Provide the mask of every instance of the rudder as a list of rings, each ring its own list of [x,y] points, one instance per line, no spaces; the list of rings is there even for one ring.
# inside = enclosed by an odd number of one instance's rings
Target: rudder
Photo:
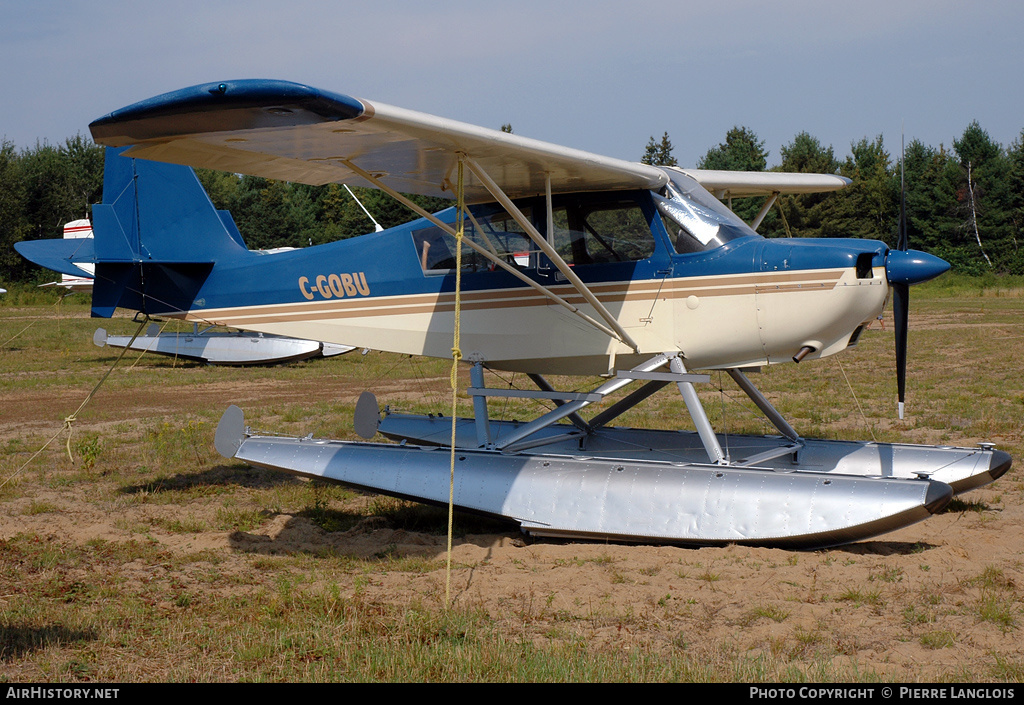
[[[203,189],[191,168],[130,158],[121,154],[125,149],[107,148],[105,157],[104,201],[92,208],[96,270],[92,311],[94,316],[109,317],[118,306],[152,314],[166,314],[188,310],[215,263],[250,255],[241,239],[233,235]]]

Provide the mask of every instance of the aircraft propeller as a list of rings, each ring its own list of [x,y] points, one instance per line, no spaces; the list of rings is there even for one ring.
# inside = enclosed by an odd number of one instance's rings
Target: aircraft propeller
[[[890,250],[886,258],[886,275],[893,292],[893,307],[898,396],[898,415],[901,421],[904,417],[909,308],[909,285],[931,280],[951,268],[949,263],[942,259],[924,252],[909,250],[906,213],[906,195],[904,173],[904,152],[901,138],[901,199],[897,250]]]

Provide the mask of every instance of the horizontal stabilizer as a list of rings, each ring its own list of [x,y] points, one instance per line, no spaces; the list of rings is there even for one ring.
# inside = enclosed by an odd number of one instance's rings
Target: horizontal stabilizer
[[[93,239],[77,239],[31,240],[17,242],[14,246],[17,252],[33,263],[60,273],[78,277],[91,277],[92,274],[77,266],[74,262],[84,262],[93,261],[94,257]]]

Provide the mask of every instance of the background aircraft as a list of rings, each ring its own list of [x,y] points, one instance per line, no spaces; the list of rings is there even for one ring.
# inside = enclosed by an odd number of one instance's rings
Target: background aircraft
[[[215,330],[211,325],[201,329],[196,323],[191,332],[161,331],[160,325],[152,324],[143,335],[136,336],[108,335],[105,329],[99,328],[92,339],[97,346],[127,347],[144,352],[218,365],[268,365],[319,357],[331,357],[351,351],[354,347],[345,345],[273,335],[235,331]],[[88,253],[94,236],[92,226],[87,218],[66,223],[63,229],[64,240],[78,241],[78,246],[68,257],[79,273],[62,273],[61,280],[41,285],[66,288],[69,293],[92,293],[96,266],[91,262],[75,261],[76,252]],[[274,254],[295,248],[277,248],[272,250],[256,250],[262,254]],[[226,224],[234,229],[234,224],[228,212],[220,211]]]

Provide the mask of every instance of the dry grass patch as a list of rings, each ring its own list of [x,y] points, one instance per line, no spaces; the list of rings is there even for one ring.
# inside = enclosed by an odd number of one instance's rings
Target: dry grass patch
[[[249,424],[262,430],[352,439],[351,412],[360,391],[371,389],[396,410],[447,413],[447,363],[370,352],[273,368],[212,368],[144,356],[132,369],[117,369],[75,424],[69,460],[64,437],[14,475],[76,407],[114,360],[110,350],[94,348],[87,304],[66,301],[58,323],[51,306],[0,306],[0,340],[36,321],[0,358],[0,521],[0,680],[65,682],[128,681],[930,681],[1022,679],[1024,650],[1020,639],[1024,489],[1017,466],[995,485],[959,498],[944,514],[870,542],[814,553],[730,546],[694,549],[595,542],[529,541],[508,524],[457,514],[451,578],[445,573],[447,510],[360,493],[224,461],[212,448],[218,414],[232,402],[244,407]],[[891,324],[868,331],[856,348],[835,359],[765,369],[754,381],[803,434],[828,437],[969,445],[990,439],[1019,460],[1024,457],[1024,394],[1014,342],[1024,336],[1024,297],[996,288],[971,289],[915,287],[911,332],[908,421],[895,421]],[[732,432],[774,432],[749,412],[728,378],[716,375],[701,393],[715,421]],[[678,398],[664,392],[616,422],[674,429],[687,419]],[[533,416],[538,405],[516,399],[503,409],[509,418]],[[489,386],[530,386],[520,375],[490,379]],[[131,320],[105,321],[112,333],[130,332]],[[588,382],[558,378],[557,388],[587,388]],[[843,373],[858,395],[854,403]]]

